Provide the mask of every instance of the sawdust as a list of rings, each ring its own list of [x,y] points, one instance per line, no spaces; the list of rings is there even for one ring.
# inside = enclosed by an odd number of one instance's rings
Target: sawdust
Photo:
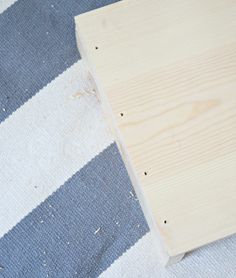
[[[101,227],[100,227],[94,232],[95,236],[98,232],[99,234],[99,232],[101,229]]]

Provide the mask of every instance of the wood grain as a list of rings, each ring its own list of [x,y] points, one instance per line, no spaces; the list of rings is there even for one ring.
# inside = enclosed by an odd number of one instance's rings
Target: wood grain
[[[126,0],[92,12],[76,17],[78,45],[83,57],[88,63],[98,84],[101,99],[105,106],[106,113],[112,118],[111,125],[118,131],[117,140],[124,150],[124,156],[129,156],[127,167],[130,173],[136,176],[135,182],[140,186],[147,204],[162,236],[166,250],[170,256],[176,256],[236,232],[236,15],[236,2],[229,0],[184,0],[180,1],[156,0]]]

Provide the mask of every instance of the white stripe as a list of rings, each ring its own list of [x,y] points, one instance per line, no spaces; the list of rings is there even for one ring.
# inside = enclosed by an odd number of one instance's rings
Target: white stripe
[[[155,242],[154,241],[151,231],[144,236],[133,246],[128,250],[118,259],[104,272],[98,277],[103,278],[118,278],[125,277],[129,278],[136,277],[163,277],[161,276],[153,276],[153,270],[158,264],[157,259],[159,256],[158,250],[151,245]]]
[[[0,0],[0,14],[9,7],[17,1],[18,0]]]
[[[0,126],[0,238],[34,208],[44,200],[77,171],[114,141],[106,127],[98,101],[96,97],[91,95],[80,95],[83,84],[84,70],[81,62],[78,62],[43,89],[5,121]]]
[[[236,236],[221,240],[192,252],[193,253],[187,255],[182,261],[170,267],[165,268],[158,263],[158,255],[159,253],[156,247],[156,243],[153,235],[149,232],[124,254],[118,259],[104,272],[100,276],[100,278],[147,278],[151,278],[155,277],[162,278],[174,278],[178,277],[185,278],[206,278],[211,277],[220,278],[222,277],[227,278],[231,278],[235,277],[236,269]]]

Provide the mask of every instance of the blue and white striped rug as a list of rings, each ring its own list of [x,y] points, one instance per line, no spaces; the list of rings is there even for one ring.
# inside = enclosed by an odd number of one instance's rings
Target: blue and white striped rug
[[[73,16],[115,2],[114,0],[0,0],[0,277],[9,278],[21,277],[34,278],[101,277],[105,278],[116,277],[202,277],[236,277],[236,237],[231,237],[201,249],[190,255],[178,265],[165,269],[158,264],[154,240],[150,232],[115,143],[105,124],[99,103],[94,95],[82,94],[85,70],[76,47]]]

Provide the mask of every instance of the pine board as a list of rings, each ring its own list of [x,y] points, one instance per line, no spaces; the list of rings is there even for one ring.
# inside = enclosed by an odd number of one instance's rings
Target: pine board
[[[183,0],[179,1],[161,0],[125,0],[121,2],[75,17],[78,45],[83,58],[87,61],[93,75],[111,127],[115,130],[118,143],[121,147],[126,164],[133,181],[142,193],[146,204],[160,233],[169,256],[176,256],[232,234],[236,232],[236,2],[228,0]]]

